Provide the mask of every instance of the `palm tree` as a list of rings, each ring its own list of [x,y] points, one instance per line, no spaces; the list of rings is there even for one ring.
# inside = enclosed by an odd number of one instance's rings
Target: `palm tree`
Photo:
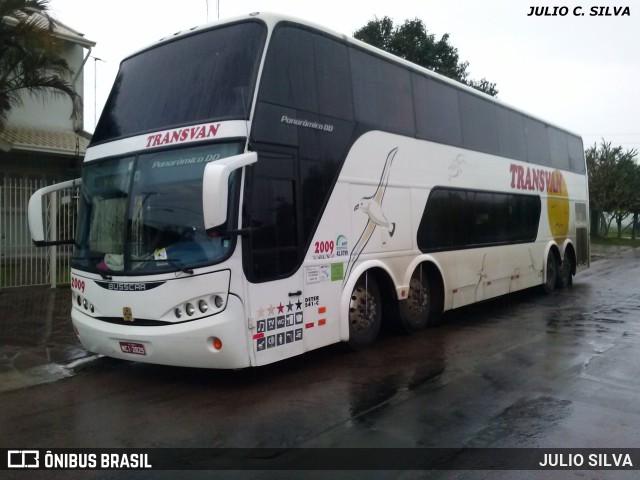
[[[68,96],[72,102],[71,118],[75,119],[82,108],[81,97],[77,94],[69,80],[73,71],[61,56],[61,40],[54,35],[54,23],[48,12],[48,0],[0,0],[0,131],[5,127],[5,123],[12,108],[21,106],[24,92],[43,98],[50,94]]]

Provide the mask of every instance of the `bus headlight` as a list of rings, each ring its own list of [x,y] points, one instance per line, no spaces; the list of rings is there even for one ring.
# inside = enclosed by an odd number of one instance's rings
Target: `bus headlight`
[[[224,302],[223,298],[218,295],[217,294],[214,298],[214,303],[217,308],[222,308]]]
[[[204,300],[200,300],[198,304],[199,309],[202,313],[206,313],[208,309],[208,305],[206,301]]]
[[[176,317],[176,318],[180,319],[182,316],[182,312],[180,308],[178,307],[179,308],[175,308],[174,313]]]
[[[190,303],[189,302],[186,306],[186,311],[187,315],[191,316],[194,315],[195,311],[195,307]]]

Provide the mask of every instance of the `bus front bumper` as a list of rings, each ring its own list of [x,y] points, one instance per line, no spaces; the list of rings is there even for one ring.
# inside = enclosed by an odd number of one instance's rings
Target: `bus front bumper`
[[[84,348],[91,352],[111,357],[133,361],[176,366],[225,369],[245,368],[251,365],[248,349],[249,343],[243,319],[244,313],[240,299],[230,295],[226,309],[216,315],[197,320],[170,325],[152,326],[118,325],[95,319],[74,308],[71,316],[75,329]],[[221,343],[215,343],[213,339],[218,339]]]

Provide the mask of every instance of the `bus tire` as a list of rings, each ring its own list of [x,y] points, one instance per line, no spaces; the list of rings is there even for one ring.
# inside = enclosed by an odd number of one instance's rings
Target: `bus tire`
[[[380,331],[382,320],[382,300],[379,288],[373,275],[366,271],[357,281],[352,292],[349,304],[349,335],[348,346],[354,350],[360,350],[372,344],[376,339]]]
[[[556,287],[561,288],[565,288],[572,284],[572,273],[574,269],[573,262],[573,258],[567,247],[563,256],[562,262],[558,269],[558,271],[556,283]]]
[[[544,292],[548,294],[552,293],[555,287],[557,279],[558,271],[558,264],[556,256],[553,251],[549,251],[547,258],[546,265],[546,279],[542,286]]]
[[[423,329],[429,324],[432,316],[433,305],[431,285],[429,279],[427,269],[420,264],[411,276],[407,298],[399,303],[399,316],[400,326],[403,331],[407,333],[413,333]]]

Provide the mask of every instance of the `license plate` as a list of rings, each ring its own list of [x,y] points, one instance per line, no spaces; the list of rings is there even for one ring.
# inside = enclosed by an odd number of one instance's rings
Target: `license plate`
[[[146,352],[145,347],[143,344],[135,342],[127,342],[121,341],[120,344],[121,351],[128,354],[145,355],[146,357]]]

